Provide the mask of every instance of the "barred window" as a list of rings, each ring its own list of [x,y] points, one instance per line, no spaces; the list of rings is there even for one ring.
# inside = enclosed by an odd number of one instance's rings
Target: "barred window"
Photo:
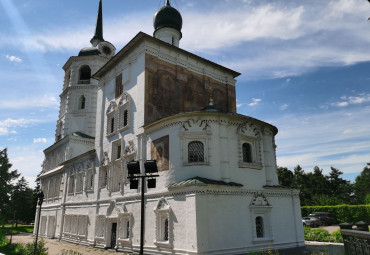
[[[124,127],[128,125],[128,110],[125,110],[123,116],[124,114],[123,119],[123,125]]]
[[[202,142],[198,141],[193,141],[188,144],[188,161],[189,163],[200,162],[204,162],[204,145]]]
[[[264,228],[263,217],[259,216],[258,217],[257,216],[255,220],[256,228],[256,232],[257,238],[263,238],[264,236]]]
[[[254,162],[252,160],[252,147],[250,143],[243,143],[242,148],[243,158],[243,162],[250,163]]]

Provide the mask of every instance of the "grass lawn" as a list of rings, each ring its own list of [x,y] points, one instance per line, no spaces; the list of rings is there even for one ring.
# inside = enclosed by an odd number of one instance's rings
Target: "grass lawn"
[[[8,240],[4,237],[10,234],[12,230],[12,226],[8,224],[3,227],[1,225],[0,230],[0,253],[2,253],[8,255],[17,255],[16,248],[17,245],[14,245],[10,246],[9,244],[9,240]],[[23,233],[32,233],[35,226],[31,225],[22,225],[18,224],[18,227],[14,227],[13,230],[13,235]]]
[[[13,230],[13,234],[28,233],[33,233],[34,227],[33,225],[22,225],[18,224],[18,227],[17,227],[14,226]],[[5,228],[0,227],[0,233],[6,235],[10,235],[12,227],[12,225],[11,224],[7,224],[3,227]]]

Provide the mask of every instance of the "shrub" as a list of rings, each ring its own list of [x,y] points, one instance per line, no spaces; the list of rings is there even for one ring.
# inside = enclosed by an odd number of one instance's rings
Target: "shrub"
[[[319,228],[315,229],[311,229],[310,227],[305,227],[304,230],[304,236],[306,241],[311,241],[330,242],[343,243],[343,239],[339,229],[331,234],[329,234],[329,232],[327,230]]]
[[[343,243],[343,238],[341,234],[340,229],[339,229],[335,231],[331,234],[332,241],[338,243]]]
[[[33,255],[34,253],[35,239],[32,243],[28,243],[24,245],[19,247],[19,250],[17,250],[18,253],[24,255]],[[45,242],[42,238],[38,241],[37,245],[36,252],[37,255],[45,255],[49,254],[47,252],[48,248],[45,247]]]
[[[302,216],[304,217],[313,212],[328,212],[332,214],[334,218],[335,223],[339,223],[348,222],[353,224],[360,221],[370,222],[370,204],[368,205],[348,205],[326,206],[305,206],[301,207]]]

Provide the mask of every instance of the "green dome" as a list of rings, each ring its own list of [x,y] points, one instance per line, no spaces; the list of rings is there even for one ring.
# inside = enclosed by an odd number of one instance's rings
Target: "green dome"
[[[159,30],[157,29],[168,27],[176,29],[180,32],[181,32],[182,26],[182,17],[180,13],[174,8],[169,4],[169,1],[167,1],[166,5],[160,9],[156,12],[153,19],[153,23],[155,31]]]

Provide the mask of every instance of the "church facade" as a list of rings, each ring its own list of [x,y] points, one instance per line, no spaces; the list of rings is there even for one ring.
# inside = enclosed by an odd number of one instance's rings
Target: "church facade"
[[[71,57],[64,66],[65,75],[63,88],[60,98],[60,110],[56,128],[55,143],[44,151],[45,157],[40,179],[45,198],[41,212],[39,226],[41,236],[58,239],[75,243],[127,252],[138,252],[140,243],[140,189],[130,189],[127,162],[138,161],[143,172],[145,160],[156,160],[159,176],[155,188],[148,189],[145,184],[145,203],[144,252],[150,254],[239,254],[268,249],[304,249],[304,242],[298,191],[279,186],[276,170],[275,137],[277,128],[263,121],[236,113],[235,81],[239,73],[179,48],[182,23],[181,14],[166,1],[165,5],[156,12],[154,19],[154,37],[140,32],[127,45],[117,52],[113,45],[103,39],[102,4],[100,0],[95,34],[91,41],[91,46],[81,50],[77,56]]]

